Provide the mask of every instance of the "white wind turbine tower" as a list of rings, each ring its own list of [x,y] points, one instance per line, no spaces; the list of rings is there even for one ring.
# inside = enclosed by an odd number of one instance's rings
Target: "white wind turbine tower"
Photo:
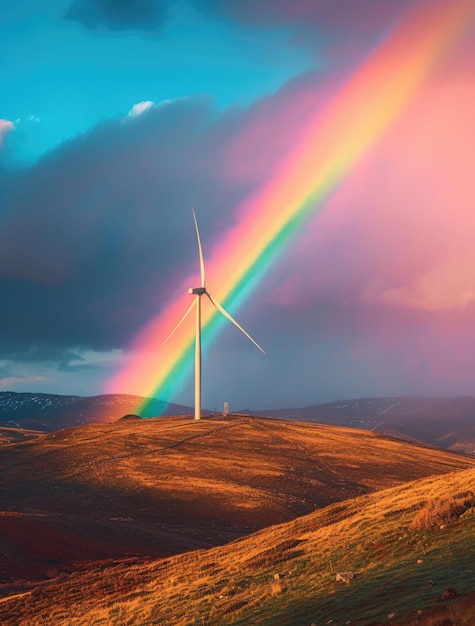
[[[196,310],[195,343],[195,405],[194,420],[201,420],[201,371],[202,367],[201,348],[201,296],[206,295],[216,309],[230,321],[264,354],[264,350],[260,346],[238,323],[207,290],[205,280],[205,269],[201,243],[197,220],[194,209],[192,209],[198,245],[200,268],[200,278],[201,286],[188,289],[188,293],[196,297],[186,312],[172,331],[165,340],[166,342],[170,338],[190,313],[195,306]]]

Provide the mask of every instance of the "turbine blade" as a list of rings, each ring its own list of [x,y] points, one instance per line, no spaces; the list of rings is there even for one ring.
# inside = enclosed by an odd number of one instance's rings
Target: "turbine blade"
[[[259,344],[248,334],[230,314],[223,308],[221,304],[217,301],[206,291],[206,294],[210,300],[217,310],[221,313],[241,331],[264,355],[266,353]]]
[[[182,317],[174,328],[165,339],[162,344],[163,345],[167,342],[176,331],[181,325],[196,305],[198,299],[194,298],[193,297],[193,302]]]
[[[194,209],[192,209],[196,232],[197,237],[199,254],[200,268],[201,283],[201,287],[205,287],[205,270],[203,254],[202,249],[200,236],[198,226],[196,215]]]

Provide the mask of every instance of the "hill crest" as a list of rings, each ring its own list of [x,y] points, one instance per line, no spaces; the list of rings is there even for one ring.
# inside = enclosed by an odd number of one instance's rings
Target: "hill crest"
[[[352,399],[298,408],[257,411],[256,414],[289,419],[371,430],[378,433],[404,440],[426,443],[475,455],[475,398],[466,396],[449,398],[405,397],[391,396],[370,398]]]
[[[42,435],[35,440],[3,446],[0,450],[0,487],[6,516],[0,516],[4,549],[22,557],[16,561],[41,576],[47,571],[60,570],[76,560],[93,560],[96,555],[122,557],[124,553],[159,557],[221,544],[271,525],[287,521],[326,506],[432,474],[446,474],[459,469],[475,467],[475,459],[446,451],[388,439],[367,431],[262,418],[229,416],[204,419],[199,422],[179,417],[137,420],[121,420],[107,424],[86,425]],[[13,563],[1,574],[5,583],[17,576]],[[58,531],[65,537],[64,545],[75,545],[76,554],[57,545]],[[51,537],[51,545],[41,542],[41,548],[34,537]],[[12,526],[11,514],[17,516]]]

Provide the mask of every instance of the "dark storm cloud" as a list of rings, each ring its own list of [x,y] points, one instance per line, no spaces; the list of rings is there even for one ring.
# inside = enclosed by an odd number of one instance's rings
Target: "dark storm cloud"
[[[273,26],[298,27],[307,45],[312,42],[311,32],[314,44],[321,45],[327,37],[332,39],[335,35],[340,42],[349,36],[357,34],[367,36],[377,32],[381,33],[380,29],[390,25],[399,18],[404,8],[411,4],[412,0],[390,0],[383,2],[379,0],[341,0],[337,2],[331,0],[275,0],[192,0],[193,4],[204,13],[212,17],[232,19],[263,27]],[[75,0],[66,12],[65,17],[80,24],[89,29],[102,27],[118,31],[151,31],[159,29],[166,21],[169,7],[173,4],[173,0]],[[317,41],[315,34],[319,35]]]
[[[210,222],[226,227],[231,218],[226,211],[241,195],[246,186],[222,181],[221,171],[220,142],[232,126],[218,122],[210,101],[206,97],[176,101],[154,107],[135,117],[127,117],[104,123],[51,152],[30,169],[9,176],[4,172],[1,185],[0,280],[3,304],[0,308],[0,341],[2,358],[52,359],[67,362],[75,357],[76,346],[104,350],[125,346],[138,328],[164,306],[183,278],[182,267],[193,268],[196,254],[191,208],[196,207],[205,241],[209,236]]]
[[[196,7],[206,14],[219,19],[225,18],[260,27],[280,27],[288,30],[294,43],[315,49],[324,57],[345,57],[351,50],[360,52],[375,44],[384,37],[399,19],[407,7],[413,4],[412,0],[291,0],[193,0]]]
[[[101,27],[117,31],[154,31],[159,29],[165,21],[168,0],[75,0],[65,14],[66,19],[77,22],[89,29],[94,29]]]
[[[347,28],[354,30],[365,29],[379,27],[386,21],[400,15],[401,9],[410,5],[413,0],[360,0],[356,2],[352,0],[297,0],[291,2],[285,0],[193,0],[194,4],[205,12],[218,16],[224,16],[260,25],[293,24],[314,28],[322,24],[331,25],[338,28],[339,32]]]
[[[281,158],[297,129],[319,99],[315,86],[316,76],[310,74],[290,82],[274,95],[253,104],[250,108],[218,112],[208,97],[185,98],[153,106],[137,103],[128,116],[106,121],[49,152],[35,165],[22,171],[0,173],[0,286],[4,302],[0,310],[0,354],[3,359],[56,362],[65,367],[78,359],[81,349],[105,350],[125,348],[138,330],[172,300],[176,292],[188,287],[181,283],[196,267],[196,242],[190,208],[197,212],[203,242],[208,252],[235,221],[238,204],[271,175],[276,161]]]

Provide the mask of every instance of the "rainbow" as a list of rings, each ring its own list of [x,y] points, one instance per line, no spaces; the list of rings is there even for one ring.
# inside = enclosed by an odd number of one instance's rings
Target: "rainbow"
[[[327,199],[345,179],[401,113],[432,70],[475,15],[475,0],[432,0],[417,3],[408,11],[395,29],[352,75],[327,108],[319,112],[281,164],[276,175],[242,205],[238,213],[237,225],[228,232],[207,258],[207,283],[213,286],[213,295],[229,309],[234,310],[242,304],[260,281],[288,240],[308,217],[321,209]],[[164,347],[163,342],[190,303],[186,288],[193,283],[187,280],[183,287],[183,294],[173,300],[164,311],[139,332],[133,344],[126,364],[107,386],[108,393],[129,391],[146,398],[157,397],[168,399],[188,378],[191,370],[194,335],[193,321],[183,325]],[[203,325],[208,332],[208,341],[216,334],[219,324],[211,324],[216,312],[207,306],[203,312]],[[147,407],[137,406],[138,414]]]

